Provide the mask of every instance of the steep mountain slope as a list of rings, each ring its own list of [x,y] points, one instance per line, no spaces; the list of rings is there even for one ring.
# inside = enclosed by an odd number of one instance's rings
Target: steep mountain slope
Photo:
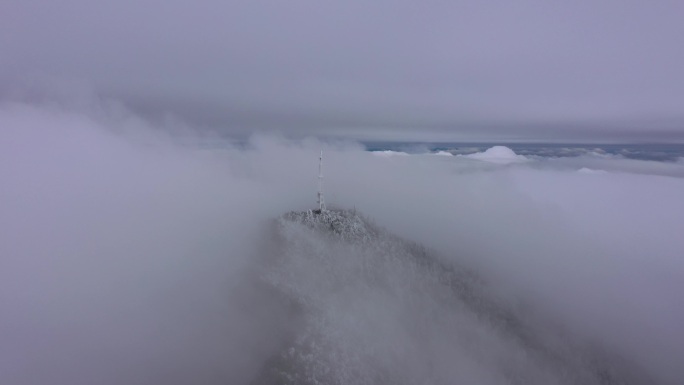
[[[555,326],[537,320],[518,306],[499,299],[473,271],[444,262],[428,249],[418,244],[392,235],[351,210],[325,210],[321,212],[310,211],[290,212],[277,219],[273,227],[273,253],[262,276],[264,282],[295,309],[282,321],[296,324],[278,352],[266,364],[254,384],[452,384],[458,382],[489,384],[612,384],[649,383],[637,371],[619,359],[582,341],[575,341]]]

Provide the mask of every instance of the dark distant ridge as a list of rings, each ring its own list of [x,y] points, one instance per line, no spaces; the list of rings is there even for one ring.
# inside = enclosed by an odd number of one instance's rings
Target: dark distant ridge
[[[473,143],[457,142],[364,142],[367,151],[398,151],[417,154],[442,151],[449,152],[455,155],[465,155],[483,151],[494,146],[499,145],[511,148],[516,154],[531,157],[571,157],[596,154],[618,156],[630,159],[672,162],[684,157],[684,144],[675,144],[669,143],[651,144],[647,143],[637,144],[573,143],[516,143],[494,142],[477,142]]]

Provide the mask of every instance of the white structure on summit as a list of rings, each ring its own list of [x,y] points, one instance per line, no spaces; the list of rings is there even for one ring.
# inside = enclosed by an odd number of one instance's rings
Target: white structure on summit
[[[323,211],[326,210],[323,193],[323,175],[322,171],[323,157],[323,152],[321,149],[319,160],[319,165],[318,188],[318,201],[319,211]]]

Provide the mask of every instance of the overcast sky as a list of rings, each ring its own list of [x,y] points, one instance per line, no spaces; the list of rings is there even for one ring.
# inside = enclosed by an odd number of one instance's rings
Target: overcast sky
[[[344,136],[362,139],[411,140],[487,140],[684,141],[684,2],[674,0],[522,1],[233,1],[121,0],[116,2],[4,0],[0,4],[0,92],[4,99],[85,92],[119,101],[132,110],[150,118],[174,116],[192,126],[242,136],[255,131],[276,130],[288,135]]]

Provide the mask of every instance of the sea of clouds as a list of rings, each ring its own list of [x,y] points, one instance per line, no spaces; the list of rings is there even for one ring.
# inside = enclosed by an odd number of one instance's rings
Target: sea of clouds
[[[2,102],[0,112],[0,384],[130,384],[249,384],[292,328],[291,322],[273,317],[279,298],[253,286],[261,271],[272,219],[288,211],[314,207],[319,150],[325,153],[326,197],[330,205],[356,209],[387,230],[430,247],[446,263],[457,263],[478,271],[501,301],[526,308],[541,323],[559,326],[575,339],[617,355],[645,371],[656,383],[675,384],[684,376],[684,302],[680,299],[684,289],[684,162],[653,162],[592,155],[553,159],[521,157],[504,146],[465,156],[376,154],[353,142],[321,142],[315,139],[287,140],[275,134],[253,135],[246,145],[235,146],[172,121],[154,124],[107,104],[70,107],[47,103]],[[478,377],[466,370],[454,373],[452,379],[485,383],[498,376]],[[486,345],[484,356],[497,357],[504,346]],[[432,354],[416,346],[400,346],[422,356]],[[477,372],[499,371],[494,364]],[[374,304],[382,312],[384,301]]]

